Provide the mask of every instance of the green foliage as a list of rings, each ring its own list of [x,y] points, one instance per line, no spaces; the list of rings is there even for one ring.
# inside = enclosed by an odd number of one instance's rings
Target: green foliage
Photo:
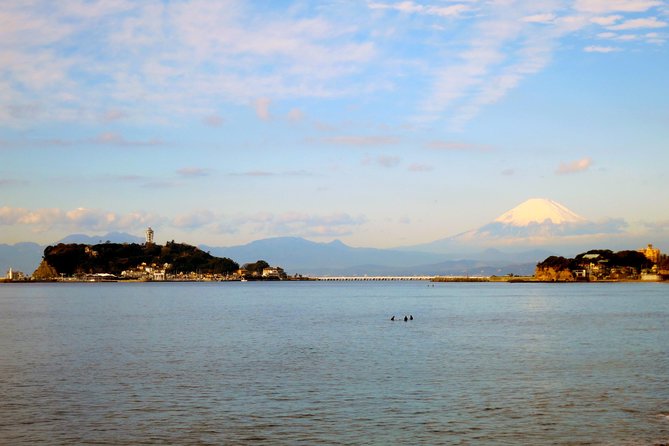
[[[662,254],[658,262],[658,269],[661,270],[665,271],[669,271],[669,256],[664,254]]]
[[[617,266],[630,267],[634,268],[638,271],[645,268],[650,268],[653,264],[643,253],[636,251],[627,250],[615,253],[615,257],[611,261]]]
[[[188,273],[193,272],[223,274],[235,272],[240,266],[231,259],[215,257],[193,246],[186,244],[169,242],[164,246],[153,244],[129,244],[107,243],[94,245],[72,244],[62,244],[47,247],[44,252],[44,258],[48,264],[55,268],[58,272],[69,276],[80,273],[100,273],[104,272],[119,275],[122,271],[137,267],[143,263],[148,265],[155,264],[162,267],[165,263],[170,265],[169,271]]]
[[[589,251],[577,255],[574,259],[577,263],[593,261],[591,259],[585,258],[585,256],[592,255],[596,255],[600,256],[596,258],[596,262],[597,261],[605,260],[603,261],[609,261],[615,257],[615,254],[610,250],[589,250]]]
[[[242,268],[248,271],[252,275],[258,276],[262,274],[264,268],[270,267],[269,263],[263,260],[259,260],[253,263],[247,263],[242,266]]]
[[[570,259],[560,256],[550,256],[542,262],[538,263],[536,267],[544,269],[551,268],[555,270],[555,271],[559,271],[572,269],[574,265],[574,260]]]

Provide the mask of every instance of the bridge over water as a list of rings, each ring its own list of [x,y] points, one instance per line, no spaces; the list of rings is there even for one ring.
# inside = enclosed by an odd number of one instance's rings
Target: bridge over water
[[[320,281],[428,281],[432,280],[436,276],[322,276],[320,277],[313,278]]]

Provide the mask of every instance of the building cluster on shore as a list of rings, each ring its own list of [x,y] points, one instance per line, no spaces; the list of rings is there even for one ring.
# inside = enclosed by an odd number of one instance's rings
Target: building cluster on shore
[[[669,279],[669,259],[650,243],[647,247],[634,251],[622,251],[615,253],[609,250],[592,250],[577,256],[573,259],[567,259],[563,257],[551,256],[538,264],[535,273],[535,280],[542,281],[659,281]]]
[[[258,280],[286,280],[290,278],[281,267],[273,266],[262,260],[240,266],[231,259],[215,257],[194,246],[181,243],[167,242],[165,246],[154,244],[154,231],[149,227],[145,233],[145,243],[112,243],[108,242],[94,245],[72,243],[46,247],[42,261],[36,270],[30,276],[10,268],[2,282],[57,281],[80,282],[120,281],[235,281]],[[289,279],[299,280],[302,276],[296,276]]]
[[[170,273],[170,264],[159,265],[142,263],[136,267],[122,271],[120,275],[105,272],[91,273],[80,273],[68,276],[62,275],[49,279],[50,281],[67,282],[98,282],[121,281],[162,282],[166,281],[177,282],[196,281],[201,282],[263,280],[301,280],[303,276],[297,275],[289,278],[281,267],[269,266],[264,268],[258,273],[241,268],[234,272],[227,274],[222,274],[206,272],[180,272]],[[4,282],[24,282],[40,280],[10,268],[5,278],[0,280]]]

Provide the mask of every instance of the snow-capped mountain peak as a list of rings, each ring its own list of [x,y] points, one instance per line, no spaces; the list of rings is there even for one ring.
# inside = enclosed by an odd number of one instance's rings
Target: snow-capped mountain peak
[[[532,223],[544,223],[548,221],[558,225],[568,223],[585,223],[587,220],[559,203],[549,199],[541,198],[533,198],[524,202],[495,219],[494,222],[517,227],[527,226]]]

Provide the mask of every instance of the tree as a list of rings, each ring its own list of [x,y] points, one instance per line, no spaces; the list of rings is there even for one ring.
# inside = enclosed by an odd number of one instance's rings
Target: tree
[[[271,265],[263,260],[259,260],[253,263],[247,263],[242,266],[242,270],[243,269],[247,270],[252,276],[258,276],[262,275],[263,269],[267,268]]]

